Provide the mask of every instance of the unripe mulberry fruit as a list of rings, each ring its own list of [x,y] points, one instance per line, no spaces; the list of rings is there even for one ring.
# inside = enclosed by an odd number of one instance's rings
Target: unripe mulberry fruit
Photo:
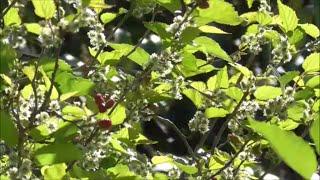
[[[197,0],[198,7],[201,9],[205,9],[209,8],[209,5],[208,0]]]
[[[98,126],[102,129],[106,130],[110,129],[112,125],[112,121],[110,120],[101,120],[97,122]]]
[[[106,108],[108,109],[113,107],[115,103],[116,102],[112,99],[111,99],[107,100],[107,102],[105,104]]]
[[[98,106],[101,104],[105,103],[105,99],[101,93],[98,93],[94,96],[95,102]]]
[[[98,108],[100,113],[102,113],[106,112],[108,108],[106,107],[105,103],[101,103],[103,104],[97,104]]]

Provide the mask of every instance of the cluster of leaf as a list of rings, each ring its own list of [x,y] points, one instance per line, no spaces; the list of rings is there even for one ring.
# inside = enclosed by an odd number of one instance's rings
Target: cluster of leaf
[[[0,152],[1,163],[10,164],[13,159],[7,158],[8,152],[18,152],[18,164],[24,157],[22,151],[29,151],[28,157],[33,160],[32,173],[36,176],[42,176],[46,179],[82,178],[97,179],[109,178],[114,179],[128,178],[133,179],[172,179],[169,173],[147,170],[150,174],[146,177],[132,170],[126,160],[130,155],[127,149],[135,149],[137,145],[158,143],[149,140],[142,135],[141,122],[134,120],[134,111],[142,111],[139,115],[141,120],[151,117],[164,124],[173,127],[184,141],[189,154],[187,163],[178,160],[174,155],[159,153],[150,160],[154,168],[161,163],[176,167],[182,173],[181,178],[208,178],[212,177],[225,178],[221,172],[230,166],[241,168],[249,167],[258,170],[259,162],[241,161],[237,155],[245,149],[259,157],[259,150],[270,148],[276,152],[280,159],[304,178],[309,179],[317,169],[317,157],[320,153],[319,119],[320,95],[320,57],[319,48],[305,49],[311,51],[304,60],[301,71],[288,71],[273,79],[267,74],[256,74],[250,64],[242,65],[234,55],[229,55],[214,39],[210,38],[210,34],[221,34],[227,37],[228,33],[212,25],[214,23],[232,26],[245,26],[248,34],[257,35],[260,27],[273,27],[264,34],[271,48],[279,46],[281,36],[287,36],[294,55],[300,53],[302,48],[298,44],[306,36],[313,38],[311,42],[319,43],[319,29],[315,25],[306,23],[300,24],[295,11],[278,0],[277,4],[278,14],[255,11],[239,15],[232,4],[222,0],[208,0],[209,8],[196,7],[199,1],[156,0],[144,1],[135,0],[133,8],[152,2],[157,4],[153,13],[160,11],[171,13],[187,7],[184,17],[187,21],[189,17],[194,25],[183,28],[178,39],[176,34],[168,31],[169,24],[153,21],[144,23],[147,32],[156,34],[161,38],[162,46],[161,53],[177,51],[182,61],[175,64],[171,73],[162,79],[161,72],[154,70],[151,55],[138,45],[113,42],[107,44],[98,51],[88,47],[93,62],[87,68],[96,72],[106,67],[111,68],[105,75],[106,81],[96,82],[85,73],[80,73],[59,57],[49,55],[33,58],[23,63],[20,49],[13,49],[10,44],[1,43],[0,57],[1,95],[5,95],[5,88],[14,89],[18,95],[11,95],[1,100],[0,138],[4,141],[5,152]],[[175,98],[171,92],[174,87],[173,81],[180,76],[184,77],[186,85],[180,89],[182,94],[191,100],[199,111],[203,111],[209,122],[209,132],[202,135],[198,148],[192,149],[188,143],[185,136],[174,124],[158,115],[149,105],[167,101]],[[295,90],[294,101],[287,108],[287,118],[281,121],[274,117],[260,122],[254,119],[256,114],[247,114],[247,118],[241,120],[240,127],[250,132],[248,137],[233,131],[239,142],[230,141],[233,151],[238,153],[225,152],[215,146],[220,140],[219,134],[226,130],[228,123],[234,118],[245,101],[254,101],[263,106],[268,101],[284,95],[286,87],[291,87]],[[49,111],[50,101],[58,101],[61,106],[61,114],[50,113],[50,121],[57,121],[58,129],[52,133],[44,124],[37,125],[33,123],[25,126],[19,121],[19,97],[27,101],[32,96],[37,96],[35,84],[39,82],[40,92],[46,95],[41,111]],[[108,143],[104,148],[109,148],[111,153],[100,162],[98,171],[94,172],[82,168],[77,162],[85,161],[85,149],[78,146],[89,143],[99,130],[96,124],[89,124],[85,121],[90,118],[103,119],[111,119],[113,128],[106,136],[110,136]],[[16,27],[25,27],[28,36],[41,35],[43,27],[37,22],[23,22],[18,8],[13,5],[5,8],[1,33]],[[81,0],[82,7],[93,9],[102,23],[107,26],[121,16],[131,16],[132,10],[121,8],[118,13],[105,12],[111,5],[106,4],[104,0]],[[57,23],[57,13],[62,1],[46,0],[32,0],[35,15],[51,23]],[[105,113],[99,113],[92,97],[96,90],[111,95],[116,91],[120,91],[120,95],[116,96],[116,106]],[[222,131],[217,133],[213,149],[206,147],[201,142],[205,141],[215,122],[226,118]],[[194,76],[208,73],[216,72],[205,81],[192,81]],[[90,130],[89,137],[75,140],[84,127]],[[132,64],[139,68],[138,72],[134,75],[122,64]],[[242,59],[251,53],[244,48],[234,53]],[[218,106],[214,104],[217,92],[225,94]],[[65,18],[71,21],[79,14],[67,11]],[[298,126],[306,129],[302,135],[297,135],[293,132]],[[80,99],[86,99],[85,107],[73,104]],[[225,65],[221,68],[213,65],[216,60],[222,60]],[[8,178],[9,165],[1,175],[1,179]],[[53,51],[59,53],[59,48],[43,49],[43,53]],[[207,158],[198,152],[199,147],[211,156]],[[111,78],[125,76],[123,81],[113,81]],[[312,142],[304,140],[306,133],[310,135]],[[28,121],[33,122],[38,108]],[[197,53],[205,54],[205,58],[198,58]],[[8,34],[0,34],[1,39],[7,38]],[[141,99],[148,101],[147,105],[140,103]],[[306,103],[313,102],[308,110]],[[248,1],[249,8],[253,1]],[[252,56],[255,61],[260,60]],[[258,176],[262,174],[255,174],[251,176]],[[146,107],[150,111],[144,111]],[[305,115],[307,109],[309,114]]]

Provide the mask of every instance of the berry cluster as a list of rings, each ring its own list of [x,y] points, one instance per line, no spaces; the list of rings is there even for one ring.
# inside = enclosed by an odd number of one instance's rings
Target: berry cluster
[[[105,112],[109,109],[113,107],[115,103],[115,101],[107,96],[100,94],[102,93],[97,93],[94,98],[95,100],[95,102],[98,108],[100,113],[104,113]]]

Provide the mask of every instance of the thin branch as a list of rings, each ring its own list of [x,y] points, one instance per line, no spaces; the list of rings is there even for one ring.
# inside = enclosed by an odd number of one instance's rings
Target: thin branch
[[[152,116],[157,120],[170,127],[176,132],[179,137],[183,142],[186,147],[189,154],[195,159],[197,159],[195,154],[193,150],[189,144],[185,135],[178,129],[176,125],[169,120],[160,116],[156,115]]]
[[[248,146],[250,146],[252,144],[253,144],[253,142],[249,144],[250,145],[247,144],[249,143],[250,140],[247,140],[243,145],[232,157],[226,164],[210,177],[212,178],[216,176],[221,173],[221,172],[229,167],[234,161],[238,156],[245,148],[248,145]]]
[[[212,149],[214,149],[218,144],[221,138],[223,133],[226,129],[228,124],[230,121],[236,114],[242,103],[247,97],[250,93],[250,92],[248,89],[243,95],[241,99],[230,115],[228,116],[226,120],[221,127],[218,132],[217,136],[216,136],[212,145]]]

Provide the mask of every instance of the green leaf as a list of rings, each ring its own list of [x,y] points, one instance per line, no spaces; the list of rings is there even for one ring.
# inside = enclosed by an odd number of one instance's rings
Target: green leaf
[[[174,161],[171,157],[165,156],[153,156],[151,160],[152,163],[156,165],[156,164],[169,163],[174,162]]]
[[[241,99],[243,95],[243,93],[241,89],[237,87],[231,87],[229,88],[224,91],[226,94],[226,95],[230,97],[238,102],[240,102]]]
[[[223,50],[217,42],[210,38],[203,36],[194,39],[193,44],[194,47],[186,47],[187,50],[192,51],[195,49],[199,50],[211,55],[222,59],[230,62],[231,60],[230,56]]]
[[[195,166],[187,165],[182,164],[177,162],[174,162],[174,163],[179,169],[188,174],[194,174],[198,172],[198,170]]]
[[[299,71],[289,71],[287,72],[279,78],[279,81],[281,85],[282,86],[284,87],[286,85],[301,73],[297,72]]]
[[[48,145],[42,147],[35,151],[34,156],[35,154],[35,159],[38,164],[42,166],[66,162],[70,162],[72,161],[81,159],[83,157],[83,153],[79,148],[78,150],[77,146],[71,143],[67,143],[63,142],[65,143],[55,143]]]
[[[292,119],[288,119],[284,121],[278,121],[278,123],[277,123],[279,127],[283,130],[292,130],[297,128],[300,124],[295,121],[291,120]]]
[[[199,29],[201,31],[205,33],[218,34],[232,34],[227,32],[226,32],[216,27],[207,25],[202,25],[204,26],[200,26]]]
[[[292,31],[297,27],[298,23],[298,19],[294,10],[287,6],[282,3],[281,0],[277,0],[278,5],[279,15],[281,21],[281,25],[284,29],[285,32]]]
[[[238,14],[238,12],[234,9],[233,5],[229,3],[222,0],[213,0],[209,1],[209,8],[205,9],[203,9],[197,8],[199,14],[194,17],[195,21],[197,25],[204,25],[213,22],[229,25],[238,25],[241,23],[241,19]]]
[[[59,72],[56,77],[56,81],[58,85],[58,88],[62,94],[66,93],[73,92],[77,91],[78,93],[77,94],[78,96],[90,94],[92,91],[95,85],[95,84],[88,79],[83,79],[85,78],[78,77],[70,73],[66,72]]]
[[[202,82],[194,82],[190,84],[192,85],[191,86],[195,88],[195,89],[187,89],[183,90],[183,94],[185,94],[194,104],[197,108],[199,108],[203,105],[202,101],[203,103],[203,95],[200,92],[203,91],[206,89],[206,84]],[[195,90],[196,88],[198,90]],[[201,91],[199,92],[197,91]]]
[[[282,92],[281,88],[269,86],[262,86],[258,87],[254,93],[254,96],[259,100],[266,100],[275,98],[281,95],[282,93]]]
[[[304,103],[300,101],[297,101],[289,105],[288,110],[287,108],[288,118],[292,119],[296,121],[301,121],[304,116],[303,113],[304,115],[304,109],[305,111],[306,107]]]
[[[54,2],[54,0],[46,0],[42,1],[36,0],[32,0],[33,5],[35,9],[35,14],[40,17],[47,19],[53,18],[56,12],[56,6]]]
[[[90,7],[94,9],[98,14],[104,9],[109,7],[107,4],[106,5],[104,0],[90,0],[90,1],[88,5]]]
[[[292,132],[285,131],[281,129],[275,125],[271,125],[266,123],[255,121],[249,118],[250,127],[254,129],[257,132],[261,134],[264,138],[268,140],[272,148],[285,163],[294,170],[306,179],[310,179],[312,175],[317,169],[317,162],[315,154],[312,148],[302,138],[297,136]]]
[[[49,72],[54,70],[55,66],[55,59],[49,58],[50,57],[45,57],[40,60],[40,65],[41,63],[42,68],[45,72]],[[70,65],[68,64],[63,60],[59,59],[58,62],[58,70],[63,71],[73,72],[72,71],[72,69]]]
[[[116,18],[117,16],[117,14],[113,13],[105,12],[107,13],[103,13],[100,17],[101,20],[103,24],[106,24],[110,22]]]
[[[312,108],[313,111],[315,112],[319,112],[320,106],[320,99],[318,99],[314,104]]]
[[[207,86],[209,90],[213,91],[220,88],[228,88],[229,86],[228,77],[227,66],[225,66],[222,70],[218,71],[217,75],[214,76],[209,78],[207,82]]]
[[[154,172],[154,178],[153,176],[154,180],[168,180],[168,178],[166,174],[156,172],[155,174]]]
[[[309,72],[320,71],[320,53],[313,53],[311,54],[307,57],[306,58],[303,64],[302,65],[302,66],[305,71],[305,72]]]
[[[250,77],[252,73],[247,67],[240,65],[242,64],[234,63],[228,63],[239,71],[246,77]]]
[[[304,39],[305,35],[303,31],[300,27],[297,27],[296,29],[291,32],[287,33],[289,34],[289,43],[293,45],[295,45],[302,41]]]
[[[166,31],[166,29],[168,26],[167,24],[158,22],[153,22],[155,23],[144,23],[144,26],[148,29],[155,33],[161,37],[161,39],[169,39],[171,38],[171,34],[170,33]]]
[[[27,76],[30,81],[32,81],[34,77],[35,73],[35,67],[33,66],[24,66],[22,70],[23,73]]]
[[[167,9],[173,13],[177,10],[180,9],[181,3],[180,5],[180,1],[176,0],[156,0],[158,4],[159,4]]]
[[[132,54],[128,56],[128,58],[138,64],[143,67],[145,67],[149,59],[149,54],[143,49],[139,47],[132,53]],[[125,55],[131,51],[131,50],[135,47],[129,44],[118,44],[112,43],[114,44],[110,44],[111,47],[117,51],[118,54],[119,52],[120,57]]]
[[[294,99],[297,101],[299,100],[308,99],[314,96],[315,94],[314,89],[310,88],[306,87],[308,88],[306,88],[302,90],[297,91],[294,95]]]
[[[43,79],[45,84],[46,90],[46,91],[50,91],[49,90],[51,86],[51,81],[48,77],[46,73],[44,71],[41,65],[39,68],[40,73],[41,71],[42,77]],[[54,87],[53,85],[52,90],[50,97],[51,100],[58,99],[59,95],[59,94],[55,86]]]
[[[305,24],[299,24],[299,25],[305,32],[307,34],[314,38],[318,38],[320,34],[319,28],[316,26],[312,24],[307,23]]]
[[[127,165],[121,164],[120,163],[115,166],[111,168],[108,168],[107,171],[108,175],[109,175],[114,178],[109,178],[112,179],[120,179],[118,180],[122,179],[124,180],[128,179],[130,180],[130,179],[134,180],[135,173],[134,175],[134,173],[130,171],[129,167]]]
[[[247,4],[249,9],[251,8],[254,1],[255,0],[247,0]]]
[[[112,125],[117,125],[122,124],[126,117],[126,110],[125,106],[124,106],[121,104],[117,105],[117,106],[110,116],[111,122],[112,120]]]
[[[310,87],[311,88],[319,88],[320,84],[320,75],[315,75],[317,76],[314,76],[306,82],[306,86]]]
[[[19,9],[17,8],[10,8],[6,15],[2,18],[4,18],[4,22],[5,26],[16,25],[20,25],[21,23],[21,19],[19,15]]]
[[[271,23],[272,21],[272,17],[268,14],[264,12],[258,12],[256,15],[256,20],[259,24],[263,25],[267,25]]]
[[[33,33],[39,35],[41,34],[42,28],[38,23],[24,23],[24,25],[26,28],[28,32]]]
[[[41,173],[43,176],[44,180],[62,179],[66,175],[66,171],[67,167],[66,164],[62,163],[61,164],[57,164],[49,166],[43,166],[41,169]]]
[[[5,111],[1,110],[0,113],[0,139],[4,141],[8,146],[13,147],[18,144],[18,138],[19,136],[18,131],[9,113]]]
[[[0,74],[4,74],[10,71],[11,66],[12,67],[14,59],[16,58],[16,54],[15,50],[8,45],[4,44],[3,44],[0,42]]]
[[[199,59],[196,58],[193,54],[188,52],[184,52],[182,55],[182,62],[179,64],[178,65],[179,70],[184,76],[185,77],[189,77],[204,73],[206,73],[210,72],[215,69],[212,65],[208,64],[207,63],[206,61]],[[208,65],[205,65],[206,64]]]
[[[70,116],[74,116],[75,119],[79,118],[83,118],[81,117],[86,116],[86,112],[81,108],[77,106],[73,105],[69,105],[65,106],[62,110],[62,114],[65,115]]]
[[[218,108],[210,107],[211,108],[207,108],[205,111],[205,114],[207,118],[212,118],[221,117],[225,117],[228,113],[229,115],[229,112],[222,108]]]
[[[320,120],[319,113],[317,113],[315,117],[314,122],[313,122],[309,132],[312,139],[315,144],[317,153],[320,155]]]
[[[198,28],[194,27],[189,27],[185,28],[182,32],[180,38],[181,36],[181,42],[184,43],[188,43],[192,41],[194,39],[199,35],[200,31]]]

